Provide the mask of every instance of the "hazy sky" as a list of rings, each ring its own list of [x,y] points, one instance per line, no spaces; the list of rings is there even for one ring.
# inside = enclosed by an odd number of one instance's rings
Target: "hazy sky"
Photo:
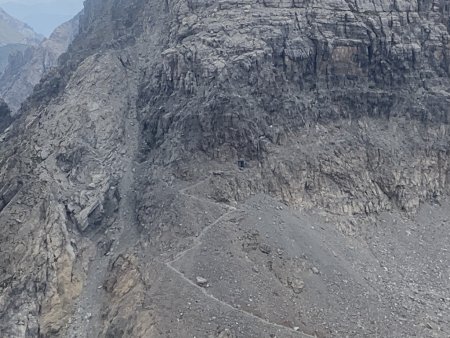
[[[83,0],[0,0],[0,6],[11,15],[28,24],[37,32],[47,36],[59,25],[66,21],[70,20],[74,16],[83,8]]]

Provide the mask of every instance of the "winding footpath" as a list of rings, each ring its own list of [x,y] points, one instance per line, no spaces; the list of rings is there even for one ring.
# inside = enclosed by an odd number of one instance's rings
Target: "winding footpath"
[[[266,325],[277,328],[276,329],[290,332],[304,338],[308,337],[312,338],[316,337],[289,327],[274,323],[245,310],[236,307],[224,301],[217,298],[213,295],[207,292],[206,289],[198,285],[190,279],[184,274],[173,266],[173,264],[185,257],[190,252],[201,246],[203,238],[209,230],[222,221],[240,209],[224,204],[213,202],[209,200],[192,195],[186,192],[202,184],[210,178],[208,178],[181,190],[180,189],[179,193],[193,199],[208,203],[212,203],[216,205],[225,206],[229,211],[223,214],[210,224],[204,228],[198,236],[194,239],[194,243],[192,246],[176,255],[173,260],[164,263],[166,267],[191,286],[201,291],[203,295],[215,302],[219,303],[228,309],[237,311]]]

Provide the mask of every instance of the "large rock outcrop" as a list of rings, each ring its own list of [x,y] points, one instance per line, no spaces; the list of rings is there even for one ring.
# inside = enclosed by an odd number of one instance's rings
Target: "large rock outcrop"
[[[445,1],[346,1],[194,0],[149,1],[87,0],[80,21],[80,32],[58,65],[37,87],[22,109],[18,120],[1,136],[0,161],[0,331],[9,337],[377,337],[446,337],[450,334],[448,272],[449,251],[448,188],[449,12]]]

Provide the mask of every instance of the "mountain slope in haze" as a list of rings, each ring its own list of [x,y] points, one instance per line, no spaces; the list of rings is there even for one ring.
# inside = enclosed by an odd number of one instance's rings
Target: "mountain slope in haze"
[[[31,27],[24,23],[12,17],[2,9],[0,7],[0,47],[9,44],[22,44],[29,45],[38,44],[44,37],[34,32]]]
[[[86,0],[79,33],[56,67],[35,89],[14,124],[3,133],[0,149],[0,332],[9,337],[449,337],[450,298],[449,125],[449,14],[443,1],[335,1],[177,0],[165,2],[153,0]]]
[[[59,56],[67,50],[67,48],[78,32],[78,26],[79,14],[71,20],[63,24],[54,30],[50,37],[42,42],[37,46],[31,46],[21,52],[17,52],[10,59],[3,73],[0,77],[0,95],[8,104],[15,114],[24,100],[31,94],[34,87],[41,80],[44,75],[50,71],[52,67],[56,66]]]
[[[26,24],[12,17],[1,8],[0,9],[0,74],[2,73],[7,64],[10,55],[11,55],[18,51],[22,51],[29,46],[38,44],[44,37],[36,33]]]
[[[11,55],[13,55],[17,52],[24,51],[24,50],[29,47],[27,45],[19,44],[10,44],[0,47],[0,74],[2,73],[7,66],[8,63]]]
[[[0,4],[8,13],[31,26],[35,31],[45,35],[47,37],[49,37],[56,27],[69,20],[77,13],[80,12],[83,6],[83,0],[69,0],[59,1],[51,0],[35,1],[3,1],[4,3]]]

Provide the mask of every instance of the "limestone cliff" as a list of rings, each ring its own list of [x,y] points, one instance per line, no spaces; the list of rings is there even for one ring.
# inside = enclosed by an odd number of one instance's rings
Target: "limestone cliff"
[[[0,331],[7,337],[443,337],[450,335],[449,242],[449,61],[449,11],[445,1],[253,0],[184,0],[156,1],[86,0],[79,33],[54,70],[38,85],[22,109],[18,120],[4,133],[0,151]]]

